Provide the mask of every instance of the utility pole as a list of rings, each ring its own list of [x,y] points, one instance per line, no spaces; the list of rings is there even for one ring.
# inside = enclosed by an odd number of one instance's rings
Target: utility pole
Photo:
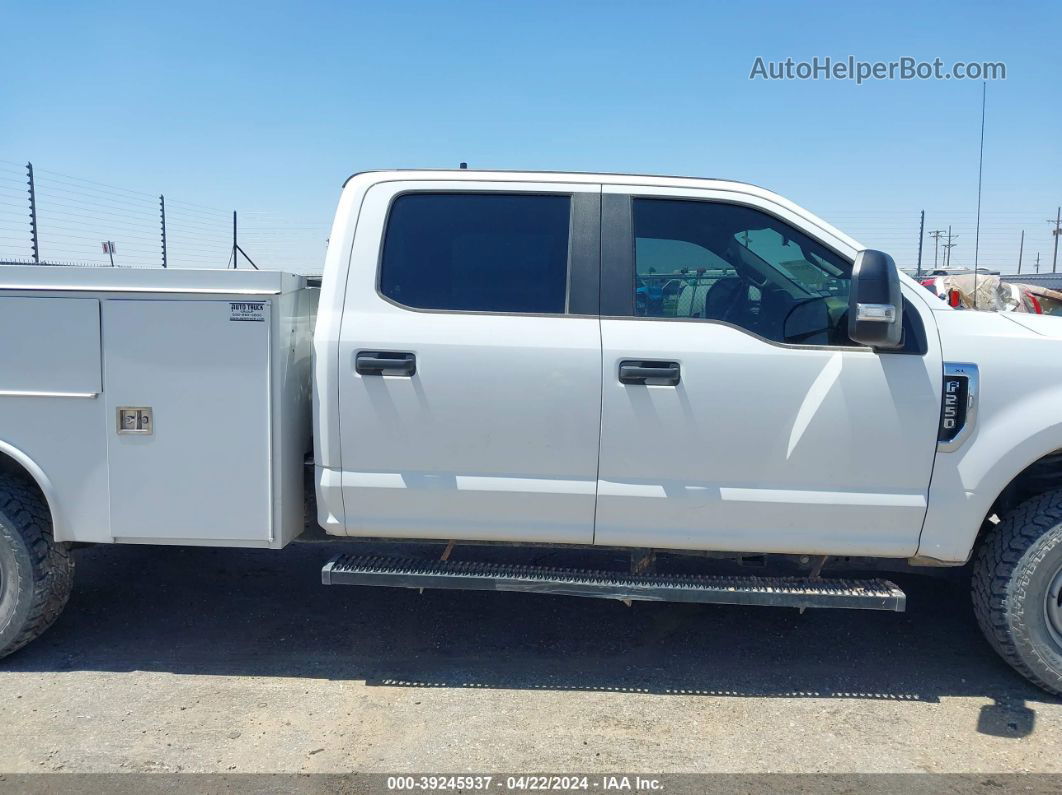
[[[1054,249],[1052,269],[1052,273],[1057,272],[1057,263],[1058,241],[1060,234],[1060,227],[1062,227],[1062,207],[1059,207],[1056,215],[1056,219],[1047,219],[1048,223],[1054,224],[1055,228],[1052,233],[1054,237]]]
[[[917,278],[921,280],[922,272],[922,252],[924,236],[924,230],[925,212],[923,208],[921,212],[920,221],[920,225],[918,247],[917,272]]]
[[[951,249],[957,245],[953,240],[958,238],[960,236],[956,234],[953,235],[951,231],[951,225],[949,225],[947,235],[948,242],[944,245],[945,253],[945,258],[944,267],[949,269],[951,261]]]
[[[164,195],[160,195],[161,235],[162,268],[167,268],[167,248],[166,225],[166,216]]]
[[[34,264],[39,264],[39,251],[38,238],[37,217],[35,195],[35,181],[32,163],[28,162],[26,167],[27,169],[29,201],[31,238]]]
[[[1035,264],[1035,273],[1039,275],[1040,269],[1040,254],[1041,253],[1037,252]]]
[[[938,261],[939,239],[944,234],[944,230],[938,230],[940,229],[931,231],[927,234],[934,239],[934,270],[938,269]]]
[[[1017,272],[1020,276],[1021,273],[1022,261],[1023,250],[1024,236],[1024,230],[1022,230],[1021,234]]]

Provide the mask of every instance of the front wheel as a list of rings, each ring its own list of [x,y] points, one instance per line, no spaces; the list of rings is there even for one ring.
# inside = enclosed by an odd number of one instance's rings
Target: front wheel
[[[54,542],[50,513],[41,495],[23,480],[10,475],[0,474],[0,658],[17,650],[43,633],[58,617],[66,603],[72,587],[73,565],[68,544]]]
[[[984,541],[976,557],[972,585],[973,601],[978,621],[989,642],[1006,661],[1028,679],[1053,694],[1062,695],[1062,490],[1055,490],[1027,500],[1006,516]]]

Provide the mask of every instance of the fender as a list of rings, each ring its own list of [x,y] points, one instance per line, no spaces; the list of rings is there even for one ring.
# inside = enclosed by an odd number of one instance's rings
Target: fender
[[[929,494],[928,509],[918,548],[918,557],[934,562],[961,565],[970,558],[983,523],[999,495],[1026,468],[1041,458],[1062,449],[1062,385],[1041,383],[1024,393],[1017,387],[1028,388],[1027,382],[997,390],[987,401],[982,398],[972,432],[955,451],[938,450]],[[981,387],[985,392],[985,380],[982,372]]]
[[[50,511],[53,529],[53,536],[57,539],[63,538],[65,534],[65,525],[62,520],[58,507],[59,503],[55,487],[50,479],[41,467],[28,455],[20,449],[0,438],[0,454],[4,454],[19,464],[25,472],[36,484],[44,495]]]

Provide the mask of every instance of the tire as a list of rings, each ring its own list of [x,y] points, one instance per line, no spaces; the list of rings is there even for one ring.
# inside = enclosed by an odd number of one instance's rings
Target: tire
[[[980,546],[975,561],[972,579],[972,596],[977,619],[987,639],[1005,661],[1033,683],[1055,695],[1062,695],[1062,540],[1062,490],[1055,490],[1032,498],[1018,506],[998,524]]]
[[[53,541],[50,512],[40,493],[23,479],[7,474],[0,474],[0,658],[14,652],[39,636],[54,623],[64,608],[72,587],[74,565],[68,544]]]

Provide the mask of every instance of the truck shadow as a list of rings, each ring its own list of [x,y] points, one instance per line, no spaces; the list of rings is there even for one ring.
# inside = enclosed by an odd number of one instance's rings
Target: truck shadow
[[[371,686],[600,691],[684,696],[872,699],[934,703],[951,696],[987,698],[976,728],[983,733],[1013,738],[1030,734],[1035,726],[1034,704],[1059,701],[1031,686],[1005,665],[985,643],[973,618],[965,590],[955,583],[920,577],[895,577],[909,595],[907,614],[833,610],[796,610],[635,602],[631,608],[617,602],[511,593],[456,592],[320,586],[319,567],[346,544],[304,543],[276,551],[157,547],[96,547],[78,551],[76,589],[63,616],[44,637],[0,663],[0,672],[157,671],[186,675],[306,677],[362,681]]]

